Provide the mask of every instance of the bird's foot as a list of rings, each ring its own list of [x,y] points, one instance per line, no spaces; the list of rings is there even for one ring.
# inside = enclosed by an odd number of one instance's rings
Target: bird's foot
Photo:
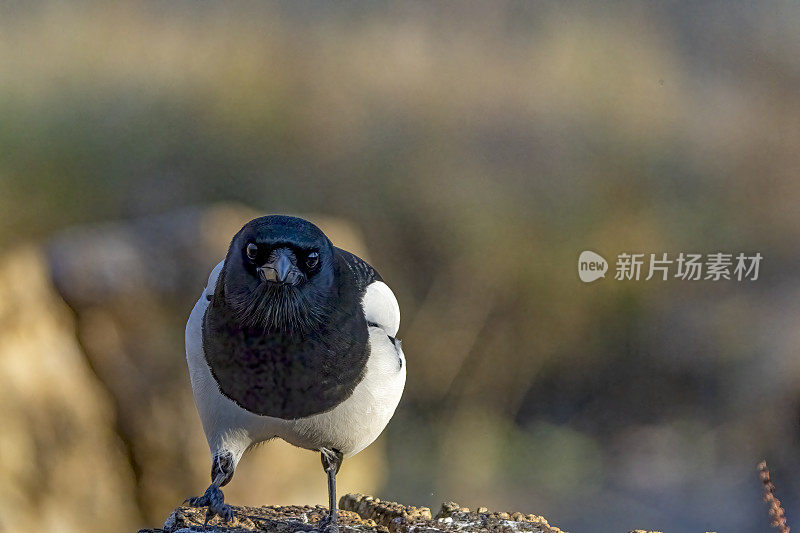
[[[335,519],[333,515],[329,513],[323,518],[318,522],[317,529],[320,533],[339,533],[339,528],[337,520]]]
[[[219,516],[223,522],[229,522],[233,517],[233,510],[230,505],[224,504],[224,496],[221,490],[216,485],[212,484],[206,491],[204,496],[188,498],[184,503],[194,507],[207,507],[206,516],[204,526],[205,527],[210,519],[215,516]]]

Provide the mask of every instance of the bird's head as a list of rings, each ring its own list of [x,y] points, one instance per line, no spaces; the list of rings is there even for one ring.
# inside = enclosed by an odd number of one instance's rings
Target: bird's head
[[[257,218],[249,222],[234,236],[227,254],[222,276],[224,299],[242,325],[292,333],[304,333],[327,317],[329,299],[334,289],[334,247],[325,234],[311,222],[295,217],[274,215]]]

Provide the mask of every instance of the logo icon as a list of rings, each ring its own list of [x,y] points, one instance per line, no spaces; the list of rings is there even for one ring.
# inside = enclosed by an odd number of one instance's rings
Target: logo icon
[[[589,283],[595,281],[600,278],[604,278],[608,268],[608,263],[603,257],[596,253],[591,251],[582,251],[578,260],[578,274],[582,282]]]

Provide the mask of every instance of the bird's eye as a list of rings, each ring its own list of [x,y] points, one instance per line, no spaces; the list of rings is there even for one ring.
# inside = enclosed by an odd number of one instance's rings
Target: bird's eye
[[[310,252],[307,257],[306,260],[306,265],[309,269],[313,269],[314,268],[318,265],[319,261],[319,253],[317,252]]]
[[[258,251],[258,246],[254,243],[248,243],[246,249],[246,254],[248,258],[252,261],[256,259]]]

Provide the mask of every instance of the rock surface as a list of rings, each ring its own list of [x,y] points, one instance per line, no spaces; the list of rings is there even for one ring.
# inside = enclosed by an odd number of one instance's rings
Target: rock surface
[[[371,532],[390,533],[429,533],[446,532],[515,533],[519,532],[542,533],[564,533],[559,529],[550,525],[543,517],[519,513],[491,512],[484,508],[472,511],[453,502],[444,503],[435,518],[427,507],[408,506],[358,494],[347,494],[339,500],[339,523],[341,533]],[[328,512],[324,506],[266,506],[262,507],[235,507],[235,518],[226,524],[221,524],[218,518],[214,518],[205,528],[210,532],[247,533],[291,533],[314,530],[316,525]],[[140,530],[140,533],[186,533],[202,530],[205,516],[205,509],[181,506],[171,513],[162,529]]]
[[[78,532],[91,531],[100,523],[106,531],[121,531],[138,522],[134,480],[123,444],[114,430],[115,416],[111,396],[95,378],[75,337],[75,319],[50,282],[46,258],[39,247],[24,246],[5,253],[0,260],[0,379],[3,406],[0,415],[0,531],[17,532],[40,531]]]

